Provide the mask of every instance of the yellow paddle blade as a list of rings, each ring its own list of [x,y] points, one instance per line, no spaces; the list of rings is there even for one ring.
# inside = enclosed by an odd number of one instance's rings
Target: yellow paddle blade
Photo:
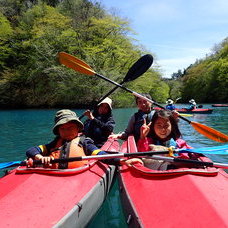
[[[189,117],[194,116],[191,114],[187,114],[179,113],[180,116],[184,116]]]
[[[197,131],[208,138],[213,140],[219,142],[223,143],[228,142],[228,136],[214,129],[199,123],[195,122],[190,121],[192,122],[190,123],[194,128]]]
[[[184,116],[189,117],[194,115],[191,114],[179,113],[180,112],[176,111],[174,112],[178,113],[179,116]]]
[[[64,65],[74,70],[83,74],[90,75],[94,75],[96,74],[92,68],[87,64],[81,60],[75,57],[64,52],[60,52],[59,55],[59,62]]]
[[[81,60],[76,57],[65,52],[60,52],[59,54],[59,58],[64,58],[72,61],[86,67],[87,68],[93,70],[89,65],[82,60]]]

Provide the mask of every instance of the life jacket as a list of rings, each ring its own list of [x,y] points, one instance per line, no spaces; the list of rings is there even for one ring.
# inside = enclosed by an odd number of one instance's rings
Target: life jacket
[[[77,137],[71,141],[63,144],[63,140],[61,139],[58,140],[56,144],[56,148],[58,149],[53,149],[55,150],[51,152],[50,156],[54,157],[54,159],[65,158],[76,157],[81,156],[85,156],[85,154],[83,148],[79,145],[80,137]],[[83,160],[85,161],[80,161],[61,163],[54,163],[51,168],[56,169],[65,169],[69,168],[69,169],[73,168],[77,168],[82,166],[89,163],[88,162],[87,160]]]
[[[152,140],[152,138],[148,137],[144,138],[146,139],[139,139],[137,146],[139,151],[149,151],[151,150],[149,146],[151,144],[159,145],[167,147],[171,147],[171,146],[176,148],[177,149],[188,149],[192,148],[186,142],[186,141],[180,138],[176,139],[178,140],[171,139],[167,141],[163,142],[161,142],[158,140]]]
[[[186,143],[186,141],[180,138],[179,138],[176,140],[177,148],[182,149],[191,149],[192,147]]]

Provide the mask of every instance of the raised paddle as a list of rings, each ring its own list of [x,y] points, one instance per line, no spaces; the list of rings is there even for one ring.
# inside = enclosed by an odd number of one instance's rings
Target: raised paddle
[[[132,81],[136,79],[147,71],[152,64],[153,63],[153,59],[152,55],[148,54],[147,54],[138,59],[130,68],[127,73],[122,82],[120,82],[120,86],[121,85],[124,83]],[[116,86],[112,89],[106,94],[103,97],[99,99],[94,106],[95,107],[102,101],[120,87],[118,86]],[[74,57],[64,52],[60,52],[62,53],[59,53],[59,57],[60,63],[65,56],[65,58],[73,59]],[[83,118],[84,114],[83,114],[78,118],[81,120]]]
[[[104,155],[84,156],[79,157],[63,158],[51,160],[51,163],[62,163],[78,161],[87,160],[98,160],[109,159],[126,157],[130,157],[153,156],[152,159],[166,160],[167,157],[159,156],[159,158],[157,158],[157,154],[169,154],[169,151],[165,150],[167,151],[150,151],[144,152],[126,153],[122,153],[111,151],[105,151],[111,154]],[[227,155],[228,153],[228,145],[224,145],[222,146],[210,147],[187,149],[177,149],[172,152],[179,153],[185,153],[216,154],[220,154]],[[26,166],[28,162],[24,161],[14,161],[10,162],[6,162],[0,163],[0,169],[5,169],[10,167],[21,166]],[[198,164],[202,165],[201,161],[185,159],[175,158],[169,158],[168,161],[172,160],[173,162],[177,161],[182,162]],[[207,165],[208,164],[220,164],[220,163],[203,162],[206,167]],[[40,160],[34,160],[33,163],[36,164],[42,164]],[[220,165],[223,165],[218,167],[227,168],[228,164],[222,164]]]
[[[177,101],[181,99],[181,97],[177,98],[176,97],[175,103],[177,103]]]
[[[87,64],[81,60],[73,56],[70,57],[72,58],[67,58],[66,56],[62,56],[60,52],[59,56],[60,58],[60,63],[61,63],[83,74],[90,75],[94,75],[99,77],[119,87],[128,92],[133,94],[135,96],[148,101],[159,107],[163,109],[165,109],[165,107],[164,107],[152,100],[148,98],[143,96],[140,94],[125,87],[124,86],[117,83],[102,75],[98,74]],[[182,116],[179,116],[179,118],[189,123],[196,131],[210,139],[219,142],[223,143],[228,142],[228,136],[214,129],[202,124],[195,122],[189,120]]]

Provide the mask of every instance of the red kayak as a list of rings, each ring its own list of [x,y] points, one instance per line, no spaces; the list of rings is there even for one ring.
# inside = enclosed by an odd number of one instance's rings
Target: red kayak
[[[180,113],[193,114],[211,114],[213,111],[213,109],[205,109],[199,108],[191,110],[185,109],[186,108],[183,108],[179,109],[174,109]]]
[[[212,167],[210,168],[181,168],[162,171],[152,170],[141,165],[137,164],[130,168],[123,166],[120,170],[120,185],[122,202],[129,227],[141,227],[148,228],[153,227],[157,228],[166,227],[182,227],[186,228],[199,227],[216,227],[223,228],[228,227],[228,218],[227,214],[228,208],[228,176],[223,170]],[[122,146],[122,152],[137,152],[134,140],[131,136]],[[209,159],[205,157],[199,157],[203,161],[208,161]]]
[[[193,114],[211,114],[213,111],[213,109],[207,109],[199,108],[191,110],[186,109],[184,108],[180,108],[182,109],[176,108],[178,109],[174,109],[180,113]],[[160,108],[155,107],[154,109],[156,110],[160,110]]]
[[[228,107],[228,104],[212,104],[213,107]]]
[[[70,228],[73,227],[85,227],[100,207],[109,190],[115,170],[115,166],[109,166],[98,161],[93,161],[88,164],[76,169],[67,169],[63,170],[57,169],[32,168],[20,167],[12,171],[11,173],[0,179],[0,228],[7,228],[26,227],[37,228],[64,227]],[[103,150],[119,151],[119,143],[116,141],[109,141],[103,146]]]

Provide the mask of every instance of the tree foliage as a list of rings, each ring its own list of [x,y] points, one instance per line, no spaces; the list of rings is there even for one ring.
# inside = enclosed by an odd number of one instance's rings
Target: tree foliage
[[[0,59],[0,70],[2,70],[4,69],[6,64],[6,60],[9,56],[11,54],[12,50],[10,47],[9,42],[13,34],[13,30],[10,24],[10,23],[4,15],[0,13],[0,54],[1,52]]]
[[[192,98],[199,102],[206,102],[210,103],[217,102],[224,102],[224,103],[228,101],[228,37],[220,44],[215,46],[212,54],[203,60],[199,61],[187,69],[184,75],[182,75],[183,84],[182,91],[182,98],[186,101]]]
[[[111,84],[97,77],[82,75],[59,64],[57,56],[62,51],[69,53],[85,61],[97,72],[117,82],[121,82],[130,67],[143,55],[148,52],[131,38],[131,34],[135,34],[127,20],[107,12],[99,1],[86,0],[0,0],[0,107],[10,108],[23,107],[84,107],[92,104],[110,90]],[[142,76],[132,82],[128,83],[127,87],[139,93],[150,93],[154,100],[158,102],[164,102],[169,97],[176,98],[182,96],[186,99],[194,97],[202,102],[216,100],[221,102],[227,100],[227,56],[228,48],[226,39],[223,43],[214,47],[213,54],[203,61],[198,61],[183,72],[179,71],[172,76],[172,80],[162,80],[159,70],[150,69]],[[119,89],[112,96],[117,107],[134,105],[134,99],[132,95]]]
[[[145,53],[143,49],[135,44],[129,35],[133,32],[130,27],[128,21],[106,12],[99,2],[86,0],[36,1],[28,0],[24,1],[12,0],[0,2],[1,9],[0,20],[0,38],[1,46],[0,69],[0,93],[1,97],[0,102],[0,107],[52,107],[63,106],[82,107],[93,103],[106,93],[110,89],[110,84],[96,77],[82,75],[59,64],[57,58],[58,52],[63,51],[74,55],[88,63],[94,70],[106,76],[115,81],[120,82],[131,66],[137,59]],[[129,87],[137,90],[137,92],[150,92],[152,87],[155,85],[154,80],[160,80],[161,76],[151,69],[145,76],[128,85]],[[126,95],[126,99],[121,101],[123,91],[119,90],[113,97],[116,101],[116,105],[120,106],[125,105],[131,105],[132,96]]]

